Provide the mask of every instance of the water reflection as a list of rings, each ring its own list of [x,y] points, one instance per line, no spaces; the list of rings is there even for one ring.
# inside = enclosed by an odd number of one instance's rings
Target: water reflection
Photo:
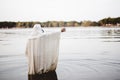
[[[105,35],[112,36],[118,36],[120,34],[120,30],[118,29],[119,30],[111,29],[109,30],[103,30],[103,34]]]
[[[51,71],[53,72],[49,72],[44,74],[38,75],[40,74],[32,75],[28,75],[28,80],[58,80],[57,77],[57,75],[55,71]]]

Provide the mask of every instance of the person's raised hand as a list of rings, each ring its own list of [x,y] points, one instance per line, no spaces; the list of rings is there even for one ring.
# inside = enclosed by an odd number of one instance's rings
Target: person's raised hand
[[[62,27],[61,32],[65,32],[66,30],[67,29],[63,28]]]

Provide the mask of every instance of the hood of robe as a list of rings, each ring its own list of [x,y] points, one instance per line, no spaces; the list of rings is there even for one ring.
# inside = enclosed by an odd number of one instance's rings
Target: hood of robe
[[[31,36],[37,36],[42,34],[43,32],[40,24],[35,24],[32,31]]]

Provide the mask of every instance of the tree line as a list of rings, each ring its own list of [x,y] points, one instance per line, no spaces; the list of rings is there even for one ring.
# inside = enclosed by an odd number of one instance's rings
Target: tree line
[[[118,26],[116,25],[120,26],[120,17],[114,18],[113,18],[107,17],[109,18],[105,18],[98,21],[99,22],[93,21],[88,21],[90,20],[84,21],[79,21],[81,22],[73,21],[54,21],[40,22],[9,22],[3,21],[5,22],[0,22],[0,28],[15,28],[13,27],[20,28],[30,28],[34,26],[34,24],[41,24],[42,27],[69,27],[84,26]]]

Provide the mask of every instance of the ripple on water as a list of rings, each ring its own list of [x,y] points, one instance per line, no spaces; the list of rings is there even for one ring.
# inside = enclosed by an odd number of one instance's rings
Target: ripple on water
[[[61,61],[63,62],[59,62],[57,70],[58,77],[61,79],[65,79],[63,80],[69,79],[70,76],[73,76],[73,78],[69,80],[75,79],[78,78],[86,78],[87,75],[92,73],[93,75],[100,72],[98,71],[100,70],[98,70],[93,66],[90,65],[97,63],[97,60],[91,59],[72,59],[74,60],[70,59],[66,60],[68,59],[64,60]],[[90,64],[91,63],[93,64]]]
[[[74,57],[66,57],[66,58],[59,60],[59,65],[58,63],[57,71],[58,79],[63,80],[68,80],[66,79],[73,80],[81,80],[79,79],[86,80],[96,80],[105,79],[103,80],[107,79],[112,80],[118,78],[120,78],[119,76],[120,70],[120,65],[119,60],[112,60],[108,58],[106,59],[100,58],[96,59],[98,58],[93,59],[95,58],[87,58],[89,57],[83,58],[85,59],[79,57],[78,59],[76,56],[76,60]],[[112,61],[114,62],[109,62]],[[111,75],[113,76],[110,76]]]

